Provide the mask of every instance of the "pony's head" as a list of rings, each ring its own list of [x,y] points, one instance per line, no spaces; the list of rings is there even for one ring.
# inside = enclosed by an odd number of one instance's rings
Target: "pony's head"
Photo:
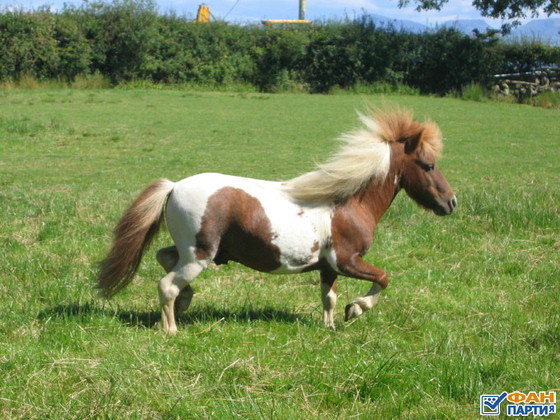
[[[431,210],[438,215],[450,215],[457,206],[457,199],[450,186],[438,167],[436,161],[440,157],[443,146],[441,133],[437,125],[431,121],[422,123],[412,120],[410,113],[394,113],[379,119],[378,123],[382,132],[396,140],[392,144],[392,151],[398,158],[394,160],[396,168],[396,180],[412,199],[425,208]]]
[[[364,126],[340,137],[342,144],[339,150],[325,163],[318,165],[317,170],[302,175],[283,184],[283,191],[297,201],[321,203],[341,202],[365,189],[369,185],[379,185],[385,183],[388,175],[395,176],[399,186],[405,189],[409,196],[424,207],[432,210],[439,215],[450,214],[456,206],[457,201],[449,185],[437,167],[436,160],[440,155],[442,147],[441,132],[434,122],[421,123],[412,119],[412,115],[409,111],[395,110],[396,111],[372,112],[368,115],[358,114]]]

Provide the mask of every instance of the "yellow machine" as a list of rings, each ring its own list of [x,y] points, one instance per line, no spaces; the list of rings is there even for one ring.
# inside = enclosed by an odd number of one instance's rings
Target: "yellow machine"
[[[195,21],[197,22],[208,23],[210,20],[210,10],[208,6],[204,4],[201,4],[198,9],[197,15]]]

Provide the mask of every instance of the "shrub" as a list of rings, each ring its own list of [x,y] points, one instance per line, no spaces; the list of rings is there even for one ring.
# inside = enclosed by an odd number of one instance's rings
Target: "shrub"
[[[54,28],[54,38],[56,42],[58,59],[56,68],[52,68],[52,73],[49,77],[62,78],[71,81],[79,74],[88,73],[91,60],[91,49],[83,33],[79,27],[77,21],[67,14],[55,15]]]
[[[544,65],[549,65],[553,64],[560,65],[560,47],[554,47],[532,42],[513,43],[500,44],[496,49],[502,57],[500,73],[517,73],[530,72],[536,70]]]
[[[65,19],[75,21],[90,50],[87,61],[89,65],[89,72],[99,71],[116,83],[149,74],[150,63],[153,61],[152,52],[157,41],[158,15],[154,0],[112,0],[112,3],[94,2],[90,3],[86,1],[80,8],[65,5],[63,15]]]
[[[302,85],[306,68],[304,62],[305,46],[309,44],[310,32],[308,28],[271,28],[252,28],[252,34],[255,42],[253,47],[250,47],[250,56],[254,63],[251,76],[247,79],[262,91],[284,91],[297,90]]]
[[[411,57],[413,61],[409,63],[404,82],[418,88],[424,93],[444,94],[451,91],[460,91],[462,87],[471,83],[478,83],[485,84],[489,76],[495,73],[497,66],[496,57],[490,52],[498,40],[492,39],[486,39],[482,37],[470,38],[465,36],[454,29],[443,28],[436,32],[416,35],[411,43]]]
[[[0,14],[0,79],[17,79],[24,75],[42,78],[52,77],[58,67],[59,57],[57,53],[57,46],[54,34],[55,21],[54,16],[47,10],[41,9],[36,12],[25,12],[21,10]]]

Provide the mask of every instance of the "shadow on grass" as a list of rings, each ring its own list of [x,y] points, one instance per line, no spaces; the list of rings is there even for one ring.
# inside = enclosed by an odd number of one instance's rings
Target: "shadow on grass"
[[[270,307],[237,308],[232,310],[207,306],[195,306],[177,318],[177,323],[185,325],[197,323],[215,322],[224,319],[231,322],[269,321],[290,323],[297,322],[304,324],[310,324],[314,323],[308,313],[303,314],[293,313]],[[153,328],[161,319],[161,311],[130,311],[98,305],[93,303],[79,304],[58,305],[40,312],[38,316],[39,321],[52,318],[75,319],[85,318],[89,320],[92,316],[106,318],[118,318],[123,325],[134,327]]]

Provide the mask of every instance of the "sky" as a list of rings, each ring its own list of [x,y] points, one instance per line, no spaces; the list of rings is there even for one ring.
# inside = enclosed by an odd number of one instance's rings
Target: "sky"
[[[434,26],[438,23],[463,19],[483,19],[472,5],[472,0],[451,0],[439,11],[417,12],[412,4],[405,8],[398,8],[398,0],[306,0],[306,19],[313,20],[340,20],[346,17],[353,18],[364,13],[379,15],[394,19],[402,19],[414,21],[429,26]],[[299,0],[156,0],[160,11],[164,13],[172,11],[180,15],[195,16],[199,5],[203,3],[209,6],[213,16],[221,20],[238,23],[257,22],[264,19],[298,19]],[[32,9],[44,5],[49,5],[53,9],[61,8],[64,3],[79,5],[81,1],[71,0],[0,0],[0,9],[8,7],[22,7],[26,9]],[[498,28],[502,25],[502,20],[484,19],[490,26]],[[541,13],[539,18],[547,18],[545,14]],[[558,13],[550,17],[560,17]]]

